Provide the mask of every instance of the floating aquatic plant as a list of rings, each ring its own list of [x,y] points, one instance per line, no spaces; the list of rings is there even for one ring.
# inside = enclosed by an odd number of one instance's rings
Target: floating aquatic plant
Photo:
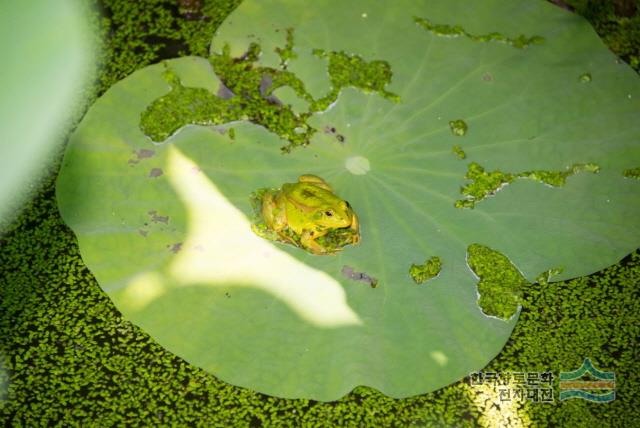
[[[368,385],[396,398],[435,390],[483,367],[504,345],[516,321],[522,283],[547,284],[553,267],[565,268],[553,280],[581,276],[610,265],[637,247],[640,236],[640,186],[635,172],[640,162],[639,77],[610,53],[583,20],[542,2],[505,0],[465,1],[398,1],[379,4],[368,1],[244,1],[215,34],[210,58],[184,57],[144,68],[115,85],[88,112],[71,139],[57,186],[61,214],[77,234],[83,258],[122,313],[174,353],[232,383],[279,396],[335,400],[357,385]],[[257,189],[294,181],[302,173],[325,177],[358,212],[362,243],[333,257],[314,256],[294,247],[267,241],[252,233],[250,194]],[[442,269],[423,286],[416,286],[409,273],[412,263],[429,255],[440,257]],[[507,264],[516,281],[505,289],[492,285]],[[501,262],[484,265],[472,256],[471,248]],[[585,72],[594,77],[585,85]]]

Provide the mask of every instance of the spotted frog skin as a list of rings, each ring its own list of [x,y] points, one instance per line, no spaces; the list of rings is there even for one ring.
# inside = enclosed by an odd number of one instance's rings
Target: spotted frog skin
[[[341,199],[333,193],[332,188],[321,178],[314,175],[301,175],[296,183],[285,183],[280,190],[267,190],[262,197],[262,205],[261,214],[266,228],[276,234],[276,239],[293,244],[315,254],[334,254],[345,245],[358,243],[360,239],[358,218],[347,201]],[[317,240],[322,237],[327,237],[331,235],[336,239]]]

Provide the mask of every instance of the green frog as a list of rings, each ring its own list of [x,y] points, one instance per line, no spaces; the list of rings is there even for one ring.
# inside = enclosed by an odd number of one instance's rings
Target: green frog
[[[334,254],[342,249],[345,245],[358,244],[360,238],[358,218],[347,201],[340,199],[323,179],[314,175],[301,175],[296,183],[284,183],[281,189],[264,189],[255,196],[258,200],[260,223],[252,225],[254,232],[265,238],[293,244],[314,254]]]

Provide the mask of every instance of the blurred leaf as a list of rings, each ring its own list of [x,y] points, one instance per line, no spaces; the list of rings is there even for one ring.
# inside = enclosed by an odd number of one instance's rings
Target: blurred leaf
[[[84,11],[76,0],[55,1],[34,0],[23,2],[0,1],[0,54],[3,60],[3,66],[0,72],[0,116],[2,123],[0,130],[0,219],[4,219],[21,202],[29,177],[40,174],[48,165],[48,158],[56,145],[60,145],[64,132],[68,131],[69,121],[78,105],[80,91],[88,76],[91,54],[91,36],[87,27]]]

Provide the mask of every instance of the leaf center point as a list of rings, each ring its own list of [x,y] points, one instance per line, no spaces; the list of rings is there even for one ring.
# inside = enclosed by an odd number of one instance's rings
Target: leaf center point
[[[363,175],[367,173],[370,169],[370,163],[368,159],[364,157],[360,156],[351,156],[346,159],[345,164],[346,169],[350,172],[355,175]]]

